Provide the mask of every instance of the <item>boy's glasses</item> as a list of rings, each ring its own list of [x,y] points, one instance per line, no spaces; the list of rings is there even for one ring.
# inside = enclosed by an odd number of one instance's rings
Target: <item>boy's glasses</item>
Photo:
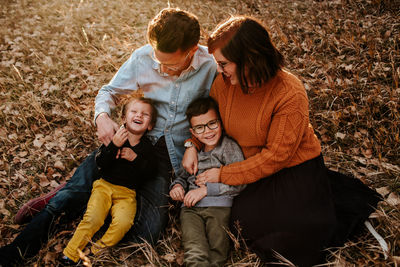
[[[205,132],[206,126],[211,130],[217,129],[219,126],[219,119],[209,121],[207,124],[202,124],[196,125],[192,127],[193,131],[197,134],[201,134]]]

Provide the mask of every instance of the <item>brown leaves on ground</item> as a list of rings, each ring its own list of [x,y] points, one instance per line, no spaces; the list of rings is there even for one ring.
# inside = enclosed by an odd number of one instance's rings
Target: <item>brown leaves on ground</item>
[[[288,68],[302,79],[309,95],[311,121],[321,141],[326,162],[329,167],[354,176],[371,186],[383,190],[386,201],[381,203],[372,223],[389,244],[389,258],[385,260],[377,242],[367,233],[332,254],[330,259],[331,265],[394,266],[399,263],[399,227],[400,127],[399,102],[400,50],[400,1],[379,0],[291,1],[230,0],[174,1],[169,5],[191,11],[197,15],[205,33],[210,32],[217,23],[231,14],[251,14],[265,22],[275,43],[285,56]],[[0,246],[11,242],[22,227],[13,224],[13,218],[19,207],[32,198],[49,191],[70,177],[76,167],[98,145],[93,124],[94,99],[99,88],[110,80],[122,63],[127,60],[133,50],[145,44],[147,22],[161,9],[168,5],[167,1],[124,1],[120,0],[90,1],[39,0],[35,1],[4,0],[0,12],[0,54],[0,145],[2,153],[0,159]],[[182,251],[176,209],[172,209],[170,225],[165,236],[155,248],[143,245],[111,249],[102,257],[90,258],[91,264],[150,266],[182,266]],[[29,264],[40,266],[57,264],[57,257],[76,226],[76,222],[64,226]],[[258,258],[246,251],[235,250],[227,264],[231,266],[259,266]]]

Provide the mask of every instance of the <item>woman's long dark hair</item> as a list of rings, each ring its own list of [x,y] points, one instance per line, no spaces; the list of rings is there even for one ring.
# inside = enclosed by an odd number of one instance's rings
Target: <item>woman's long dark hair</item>
[[[243,92],[248,93],[250,86],[260,86],[268,81],[276,75],[278,71],[284,66],[284,59],[282,54],[275,47],[271,40],[268,32],[261,22],[252,17],[242,16],[234,16],[219,24],[208,39],[208,47],[209,53],[213,53],[216,49],[220,48],[223,56],[228,60],[236,64],[237,68],[237,76]]]

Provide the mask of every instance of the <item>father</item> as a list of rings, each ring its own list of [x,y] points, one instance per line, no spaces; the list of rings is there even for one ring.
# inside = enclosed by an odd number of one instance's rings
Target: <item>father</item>
[[[133,227],[124,238],[136,242],[140,242],[144,239],[152,244],[156,242],[168,221],[167,209],[168,199],[168,188],[173,170],[178,171],[183,154],[183,141],[188,138],[189,126],[185,116],[185,111],[189,103],[195,98],[208,95],[212,83],[216,73],[216,65],[212,57],[203,46],[198,45],[200,34],[200,27],[197,18],[191,13],[174,8],[165,8],[149,22],[147,33],[148,44],[134,51],[130,58],[120,68],[109,84],[102,87],[99,91],[95,101],[95,121],[99,138],[101,142],[107,145],[111,140],[118,126],[110,117],[110,112],[116,105],[120,96],[129,94],[139,89],[143,91],[145,96],[154,100],[159,114],[155,128],[147,134],[155,146],[156,150],[154,161],[158,169],[158,173],[155,178],[143,177],[148,180],[137,192],[138,209]],[[81,213],[89,198],[93,181],[99,178],[93,152],[79,167],[68,182],[32,220],[11,244],[0,248],[0,265],[7,266],[24,258],[34,256],[40,249],[42,244],[46,242],[51,228],[55,219],[64,213],[70,218]]]

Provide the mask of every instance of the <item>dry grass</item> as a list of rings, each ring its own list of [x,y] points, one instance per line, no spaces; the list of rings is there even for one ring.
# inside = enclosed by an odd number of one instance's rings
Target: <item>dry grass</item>
[[[398,0],[321,1],[247,0],[229,0],[179,1],[171,0],[170,4],[193,12],[198,16],[205,33],[210,31],[218,22],[230,14],[251,14],[263,20],[271,31],[272,38],[287,58],[287,68],[299,75],[305,83],[310,99],[310,117],[322,144],[327,165],[342,172],[353,175],[383,193],[387,201],[381,203],[372,223],[389,244],[389,258],[385,259],[375,239],[369,233],[363,233],[359,238],[332,252],[328,263],[332,266],[398,266],[400,262],[400,216],[398,195],[400,184],[400,117],[399,113],[400,93],[399,83],[400,69],[400,4]],[[13,224],[13,217],[20,206],[28,200],[50,190],[69,177],[75,168],[98,144],[92,123],[94,98],[99,88],[109,80],[134,49],[144,45],[147,22],[162,8],[168,5],[168,1],[76,0],[71,1],[51,0],[2,0],[0,39],[1,62],[0,67],[0,142],[1,149],[0,168],[0,246],[9,243],[22,228]],[[94,265],[143,266],[178,266],[182,264],[182,251],[176,219],[177,209],[171,206],[171,221],[164,237],[155,248],[145,245],[132,245],[106,250],[101,256],[89,259]],[[76,226],[74,222],[63,226],[38,256],[27,263],[33,265],[57,265],[56,259]],[[230,258],[228,266],[260,266],[257,257],[247,251],[239,241]]]

